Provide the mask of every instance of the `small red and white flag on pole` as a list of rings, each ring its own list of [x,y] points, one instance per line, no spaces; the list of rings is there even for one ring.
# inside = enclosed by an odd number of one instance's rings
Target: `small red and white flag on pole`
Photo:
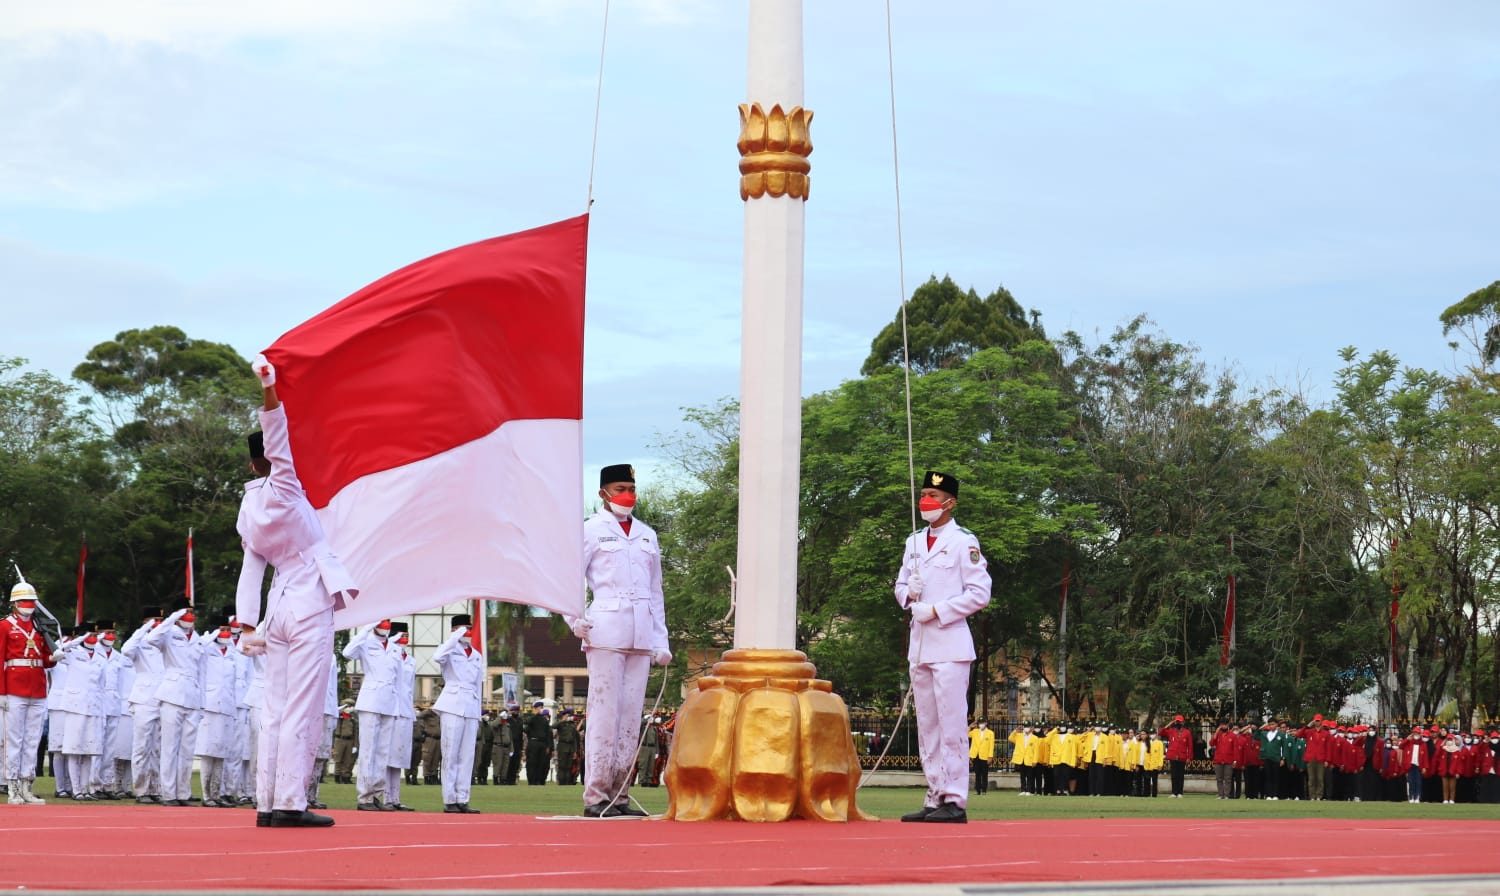
[[[85,600],[85,586],[86,564],[88,551],[86,537],[83,537],[81,544],[80,553],[78,562],[76,580],[76,596],[75,625],[80,625],[84,622],[85,614],[84,606]]]
[[[1227,578],[1227,597],[1226,601],[1220,663],[1222,667],[1228,667],[1232,661],[1237,639],[1236,624],[1236,576],[1231,572]]]
[[[468,632],[468,636],[474,649],[484,656],[486,650],[487,636],[486,615],[485,617],[486,602],[480,599],[474,599],[472,603],[471,612],[472,623]]]
[[[193,547],[193,529],[190,527],[187,538],[186,549],[185,596],[190,606],[195,606],[195,589]]]
[[[581,433],[584,302],[588,216],[451,249],[387,275],[281,336],[264,354],[278,369],[278,395],[286,406],[297,473],[338,557],[361,588],[360,596],[335,613],[335,626],[345,628],[478,597],[528,604],[571,615],[582,613],[582,522]]]

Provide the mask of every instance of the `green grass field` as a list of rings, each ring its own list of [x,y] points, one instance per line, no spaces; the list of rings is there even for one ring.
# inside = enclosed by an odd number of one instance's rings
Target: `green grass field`
[[[970,796],[968,810],[972,820],[1108,818],[1260,818],[1451,819],[1500,821],[1500,804],[1436,804],[1263,801],[1220,801],[1208,794],[1189,794],[1181,799],[1161,797],[1153,799],[1113,797],[1022,797],[1010,790]],[[582,787],[551,784],[532,787],[523,783],[512,786],[474,785],[470,805],[484,812],[543,816],[580,814]],[[863,810],[891,821],[921,805],[923,791],[919,788],[885,787],[862,789],[858,801]],[[439,812],[443,809],[439,785],[402,785],[402,801],[420,811]],[[354,809],[355,793],[353,785],[325,783],[320,796],[332,809]],[[666,788],[631,788],[633,797],[652,813],[664,812],[667,802]],[[37,780],[36,792],[46,799],[54,791],[51,778]],[[80,805],[134,805],[127,803],[86,803]],[[139,806],[141,812],[157,811],[154,806]],[[218,812],[250,812],[246,809],[229,810],[213,809]]]

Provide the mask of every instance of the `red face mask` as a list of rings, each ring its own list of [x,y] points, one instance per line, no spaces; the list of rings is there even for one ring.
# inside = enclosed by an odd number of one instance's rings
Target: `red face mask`
[[[942,500],[928,496],[922,496],[919,500],[918,509],[923,512],[938,511],[942,510]]]

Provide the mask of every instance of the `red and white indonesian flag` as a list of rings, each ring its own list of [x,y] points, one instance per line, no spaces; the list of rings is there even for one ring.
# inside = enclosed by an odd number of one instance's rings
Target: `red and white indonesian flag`
[[[263,353],[278,369],[277,393],[286,405],[297,472],[337,554],[362,590],[335,615],[335,626],[345,628],[477,597],[534,605],[561,613],[582,614],[581,428],[587,215],[457,248],[389,274],[285,334]]]

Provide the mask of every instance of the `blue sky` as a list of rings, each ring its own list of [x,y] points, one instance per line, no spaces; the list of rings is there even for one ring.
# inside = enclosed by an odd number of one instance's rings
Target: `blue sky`
[[[1299,383],[1325,398],[1340,346],[1393,350],[1406,364],[1454,369],[1436,314],[1500,274],[1500,4],[1491,3],[893,2],[907,291],[936,272],[985,293],[1003,283],[1057,335],[1069,328],[1101,336],[1139,312],[1251,382]],[[254,5],[176,0],[0,0],[0,299],[4,352],[65,376],[91,346],[126,328],[169,323],[252,354],[294,325],[383,273],[447,247],[580,214],[586,200],[603,0],[542,2],[499,0],[262,0]],[[682,429],[680,409],[737,393],[742,203],[737,196],[736,105],[745,100],[745,4],[720,0],[615,0],[611,6],[591,235],[585,391],[585,461],[591,466],[630,459],[651,470],[658,435]],[[873,336],[896,313],[899,300],[883,3],[815,0],[806,4],[806,104],[815,111],[812,195],[807,211],[804,386],[809,394],[856,375]]]

